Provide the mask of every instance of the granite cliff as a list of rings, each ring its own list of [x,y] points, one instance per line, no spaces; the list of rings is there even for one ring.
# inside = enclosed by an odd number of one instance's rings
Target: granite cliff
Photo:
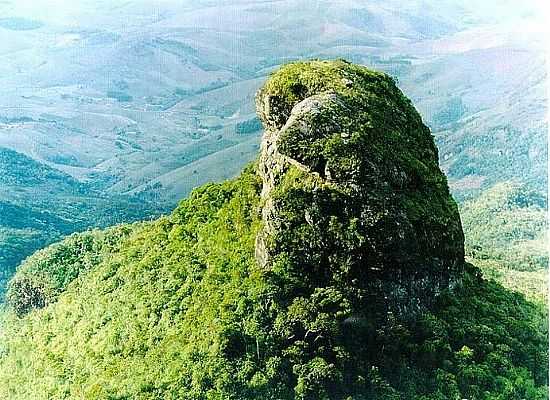
[[[289,65],[276,72],[257,95],[257,111],[265,127],[259,166],[263,183],[262,196],[264,228],[257,241],[256,252],[260,264],[272,269],[284,259],[287,274],[298,277],[285,282],[285,288],[300,293],[327,284],[348,288],[355,293],[346,293],[360,303],[382,299],[385,305],[396,310],[413,309],[430,300],[442,289],[451,286],[459,277],[464,268],[464,239],[457,207],[449,192],[445,176],[439,169],[437,151],[431,134],[410,102],[401,92],[390,77],[343,61],[330,62],[314,61]]]

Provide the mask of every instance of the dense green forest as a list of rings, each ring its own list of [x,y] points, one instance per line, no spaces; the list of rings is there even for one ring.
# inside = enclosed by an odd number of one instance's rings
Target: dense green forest
[[[199,188],[169,216],[150,223],[122,226],[104,234],[97,232],[76,235],[33,256],[11,284],[11,302],[19,312],[28,311],[28,307],[54,303],[39,311],[33,311],[21,318],[10,312],[2,323],[0,371],[2,398],[17,399],[85,398],[180,399],[223,398],[280,399],[295,398],[334,398],[314,392],[317,388],[345,382],[342,370],[351,357],[348,345],[362,357],[361,376],[364,393],[353,398],[422,399],[542,399],[546,398],[546,318],[543,310],[516,294],[481,278],[478,269],[470,266],[460,287],[444,292],[429,312],[415,318],[392,317],[377,326],[360,326],[350,339],[337,326],[346,317],[333,310],[345,299],[334,297],[295,309],[296,319],[308,324],[315,334],[329,335],[335,347],[341,346],[338,364],[308,355],[309,342],[295,338],[293,350],[280,351],[286,344],[286,326],[275,326],[268,301],[273,288],[253,259],[254,243],[259,224],[257,213],[260,185],[252,168],[237,180]],[[351,347],[363,342],[367,338],[366,348]],[[319,300],[328,294],[318,291]]]
[[[266,128],[261,156],[235,179],[198,188],[169,215],[154,220],[76,234],[31,256],[21,266],[7,288],[8,309],[2,316],[0,336],[0,398],[15,399],[416,399],[421,400],[466,399],[548,399],[547,313],[542,305],[483,277],[480,269],[464,260],[464,239],[457,206],[450,196],[444,174],[439,170],[434,140],[409,101],[388,76],[343,61],[292,63],[273,74],[256,99],[260,118]],[[472,260],[496,260],[510,266],[517,262],[527,271],[538,268],[544,253],[518,253],[514,259],[499,251],[507,246],[540,239],[514,230],[500,242],[497,223],[466,239],[466,252]],[[514,221],[530,221],[530,216],[542,211],[543,202],[512,185],[470,204],[463,222],[484,218],[491,222],[491,198],[506,195]]]
[[[546,212],[547,203],[546,196],[516,181],[511,181],[498,184],[483,192],[480,196],[461,205],[461,216],[465,231],[466,252],[470,260],[480,267],[487,276],[495,279],[507,287],[522,292],[532,300],[547,302],[548,246]]]
[[[0,244],[0,300],[3,299],[6,283],[13,275],[15,268],[23,259],[39,249],[58,240],[75,231],[82,231],[92,226],[103,227],[122,222],[137,220],[145,214],[159,214],[158,206],[145,199],[133,197],[102,194],[89,184],[79,182],[70,176],[15,151],[0,147]]]

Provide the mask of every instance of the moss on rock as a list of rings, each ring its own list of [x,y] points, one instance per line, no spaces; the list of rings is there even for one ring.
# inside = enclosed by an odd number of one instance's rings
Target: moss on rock
[[[442,289],[452,285],[460,276],[464,265],[463,235],[457,207],[449,192],[445,175],[439,170],[437,151],[431,134],[410,102],[400,91],[391,77],[344,61],[311,61],[287,65],[273,74],[256,97],[258,113],[266,128],[260,159],[260,173],[263,177],[264,229],[257,242],[257,258],[266,268],[276,270],[286,289],[298,296],[311,294],[313,289],[320,286],[335,286],[354,299],[352,303],[361,308],[374,297],[383,299],[389,310],[418,309]]]

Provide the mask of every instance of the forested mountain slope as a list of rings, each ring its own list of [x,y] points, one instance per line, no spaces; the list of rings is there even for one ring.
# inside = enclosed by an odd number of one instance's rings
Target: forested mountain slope
[[[34,160],[20,153],[0,147],[0,297],[3,301],[4,288],[8,279],[11,278],[19,262],[36,250],[73,232],[88,229],[90,220],[95,220],[94,225],[103,227],[125,221],[127,222],[139,219],[148,214],[159,214],[158,206],[147,199],[107,194],[96,189],[88,183],[82,183],[65,173]]]
[[[461,207],[461,216],[466,233],[466,252],[471,261],[482,268],[487,277],[496,279],[512,289],[525,293],[528,297],[547,303],[548,247],[547,224],[547,204],[545,195],[536,190],[530,189],[528,185],[519,181],[511,181],[497,184],[475,199],[465,202]]]
[[[11,399],[131,398],[145,399],[548,399],[547,321],[543,309],[495,283],[483,279],[478,269],[464,261],[464,239],[457,207],[438,164],[437,151],[431,134],[410,102],[387,75],[342,61],[289,64],[273,74],[257,96],[257,109],[265,128],[260,158],[233,180],[199,187],[169,215],[153,221],[78,234],[31,256],[21,267],[8,288],[9,310],[4,316],[0,346],[0,396]]]

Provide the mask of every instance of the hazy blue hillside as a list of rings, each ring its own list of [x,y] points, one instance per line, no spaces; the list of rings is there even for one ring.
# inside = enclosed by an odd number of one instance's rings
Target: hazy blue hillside
[[[0,2],[0,86],[0,142],[2,169],[10,172],[0,179],[0,269],[10,274],[18,261],[35,249],[74,230],[149,215],[171,208],[196,185],[232,177],[257,154],[260,132],[253,108],[253,95],[268,72],[281,63],[298,58],[346,58],[396,75],[405,93],[411,97],[436,136],[442,166],[449,177],[450,185],[457,199],[468,199],[500,182],[514,178],[543,193],[546,187],[545,65],[541,53],[544,39],[540,13],[534,1],[517,2],[431,1],[344,1],[340,2],[297,0],[271,1],[72,1],[12,1]],[[41,183],[23,182],[29,172],[42,178]]]

